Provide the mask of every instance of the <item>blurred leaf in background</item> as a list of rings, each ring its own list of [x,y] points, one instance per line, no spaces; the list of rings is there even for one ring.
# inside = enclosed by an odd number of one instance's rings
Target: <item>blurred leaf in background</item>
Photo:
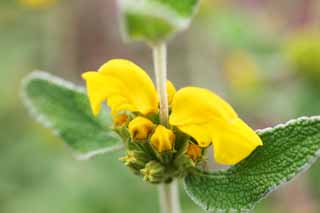
[[[124,0],[119,0],[121,14],[123,32],[127,39],[140,40],[153,44],[165,41],[173,36],[173,34],[182,30],[186,29],[189,25],[197,7],[199,0],[186,0],[182,1],[170,0],[142,0],[138,1]]]
[[[242,97],[242,99],[248,100],[249,98],[253,98],[257,96],[257,93],[262,93],[259,90],[263,85],[261,74],[259,69],[261,69],[253,56],[248,52],[243,51],[239,50],[236,50],[225,58],[224,65],[225,75],[226,79],[230,86],[233,90],[238,91],[238,95]],[[244,98],[243,96],[248,96]]]
[[[319,61],[320,55],[320,32],[314,31],[308,32],[297,32],[291,35],[288,39],[285,45],[285,54],[288,61],[292,67],[293,71],[296,71],[300,76],[305,77],[310,81],[314,81],[319,82],[320,80],[320,59]]]

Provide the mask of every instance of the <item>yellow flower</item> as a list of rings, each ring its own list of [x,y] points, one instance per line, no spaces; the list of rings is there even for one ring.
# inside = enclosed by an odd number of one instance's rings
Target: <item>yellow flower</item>
[[[20,0],[21,4],[22,4],[29,7],[36,8],[42,8],[50,6],[56,2],[56,0]]]
[[[170,117],[169,122],[171,125],[176,126],[183,132],[193,137],[198,143],[200,147],[207,147],[212,143],[214,146],[214,155],[215,159],[218,163],[230,165],[235,164],[247,157],[257,146],[262,145],[262,141],[253,130],[244,123],[237,115],[230,105],[218,96],[208,90],[194,87],[187,87],[178,91],[174,97],[172,104],[172,113]]]
[[[143,140],[147,139],[154,126],[154,124],[149,120],[143,117],[139,116],[138,116],[130,122],[128,126],[130,134],[132,139],[137,140]]]
[[[193,87],[186,87],[176,92],[174,87],[171,82],[167,82],[168,100],[171,105],[172,111],[169,117],[169,124],[176,127],[181,131],[195,139],[200,147],[205,148],[212,144],[214,148],[214,155],[215,159],[218,163],[230,165],[235,164],[247,157],[256,147],[262,145],[262,141],[256,133],[243,121],[238,116],[231,106],[217,95],[205,89]],[[102,103],[106,100],[113,113],[116,116],[121,110],[126,110],[139,113],[145,115],[158,112],[159,99],[154,86],[150,78],[140,67],[129,61],[121,59],[116,59],[108,62],[99,69],[98,72],[87,72],[82,75],[86,81],[89,99],[92,110],[95,115],[99,113]],[[160,152],[174,149],[173,148],[175,137],[172,131],[159,124],[151,138],[151,144]],[[138,117],[129,123],[129,130],[132,137],[139,140],[143,140],[147,138],[153,128],[152,122],[142,117]]]
[[[149,77],[140,67],[129,61],[121,59],[114,59],[103,65],[97,72],[93,71],[84,73],[82,76],[87,82],[87,88],[91,106],[93,112],[96,116],[100,111],[102,102],[108,100],[108,106],[111,108],[113,115],[122,110],[128,110],[134,112],[139,112],[144,115],[156,112],[158,107],[158,100],[156,91],[151,79]]]
[[[173,149],[174,144],[175,140],[175,136],[172,130],[168,129],[165,127],[161,125],[158,125],[154,133],[151,137],[151,143],[155,149],[159,152],[169,151]]]
[[[194,161],[198,160],[201,156],[202,152],[202,150],[198,145],[190,143],[188,146],[188,148],[186,154]]]

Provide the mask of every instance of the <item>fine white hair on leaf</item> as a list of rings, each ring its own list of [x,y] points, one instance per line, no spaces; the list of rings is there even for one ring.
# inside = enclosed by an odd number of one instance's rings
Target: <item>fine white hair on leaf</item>
[[[46,72],[42,71],[32,71],[27,77],[23,79],[22,83],[21,98],[23,103],[26,107],[31,116],[35,118],[37,122],[41,124],[46,128],[52,130],[53,134],[59,137],[61,137],[60,131],[48,120],[46,116],[42,114],[32,102],[28,96],[27,91],[28,84],[32,81],[38,79],[47,81],[47,82],[67,89],[72,90],[81,94],[86,94],[85,88],[74,84],[61,78],[52,75]],[[83,153],[78,151],[76,151],[69,146],[66,146],[73,152],[73,156],[78,160],[87,160],[97,155],[104,154],[108,152],[115,151],[123,148],[123,144],[120,144],[109,147],[102,148]]]
[[[301,166],[295,169],[295,172],[293,172],[284,178],[280,180],[273,183],[266,191],[261,197],[260,199],[253,203],[248,204],[245,208],[236,209],[232,208],[228,208],[224,209],[214,208],[210,207],[208,203],[203,202],[195,197],[186,185],[186,183],[184,180],[184,187],[186,192],[189,196],[197,205],[206,210],[212,212],[249,212],[254,208],[256,204],[267,197],[271,193],[276,189],[285,185],[297,177],[302,174],[310,168],[320,156],[320,148],[316,152],[306,157],[306,162]],[[306,121],[320,121],[320,116],[314,116],[308,117],[304,116],[296,119],[289,120],[287,123],[279,124],[273,127],[269,127],[264,129],[256,130],[259,135],[269,133],[279,129],[283,129],[290,125]],[[221,174],[221,178],[223,178],[224,174]]]
[[[259,134],[263,134],[265,133],[274,131],[275,129],[279,129],[287,127],[289,125],[295,124],[295,123],[303,121],[320,121],[320,116],[312,116],[310,117],[304,116],[296,119],[292,119],[288,121],[285,123],[277,124],[277,125],[273,127],[268,127],[263,129],[259,129],[255,131]]]

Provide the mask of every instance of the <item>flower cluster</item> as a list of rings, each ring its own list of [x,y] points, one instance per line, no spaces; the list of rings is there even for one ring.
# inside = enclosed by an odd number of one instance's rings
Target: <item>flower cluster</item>
[[[144,180],[153,183],[170,182],[173,178],[183,176],[205,159],[204,152],[211,144],[214,148],[214,158],[219,163],[227,165],[235,164],[248,156],[257,146],[262,145],[261,141],[254,131],[241,120],[231,106],[218,96],[210,91],[202,88],[192,87],[186,87],[177,91],[171,82],[167,82],[168,101],[170,106],[169,123],[166,127],[159,122],[159,98],[152,82],[146,72],[132,62],[121,59],[115,59],[106,63],[97,71],[91,71],[84,73],[82,77],[86,80],[89,99],[94,116],[101,111],[101,104],[106,101],[111,110],[113,118],[115,131],[122,137],[127,149],[127,154],[120,160],[136,174],[143,176]]]

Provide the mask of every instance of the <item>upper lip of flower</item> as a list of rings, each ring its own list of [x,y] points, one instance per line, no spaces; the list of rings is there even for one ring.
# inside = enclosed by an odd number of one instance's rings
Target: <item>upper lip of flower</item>
[[[216,94],[206,89],[195,87],[185,87],[176,92],[173,85],[168,85],[171,94],[169,95],[172,111],[169,117],[169,124],[176,127],[181,131],[195,139],[200,146],[204,147],[213,143],[215,147],[215,158],[219,163],[226,164],[233,164],[237,163],[248,156],[256,147],[262,145],[262,141],[253,130],[244,123],[230,105]],[[129,61],[122,59],[116,59],[108,62],[101,67],[98,72],[87,72],[82,75],[87,83],[88,95],[93,112],[96,116],[100,110],[101,103],[108,100],[108,105],[111,109],[113,114],[117,114],[120,110],[126,110],[136,112],[145,115],[157,112],[159,103],[158,96],[152,81],[149,77],[140,67]]]
[[[115,114],[121,110],[137,111],[144,115],[156,112],[158,104],[158,97],[154,85],[149,77],[140,67],[129,61],[121,59],[114,59],[105,64],[96,72],[85,72],[82,76],[87,82],[88,94],[93,112],[96,116],[99,113],[101,104],[104,100],[108,99],[108,104],[114,114]]]

